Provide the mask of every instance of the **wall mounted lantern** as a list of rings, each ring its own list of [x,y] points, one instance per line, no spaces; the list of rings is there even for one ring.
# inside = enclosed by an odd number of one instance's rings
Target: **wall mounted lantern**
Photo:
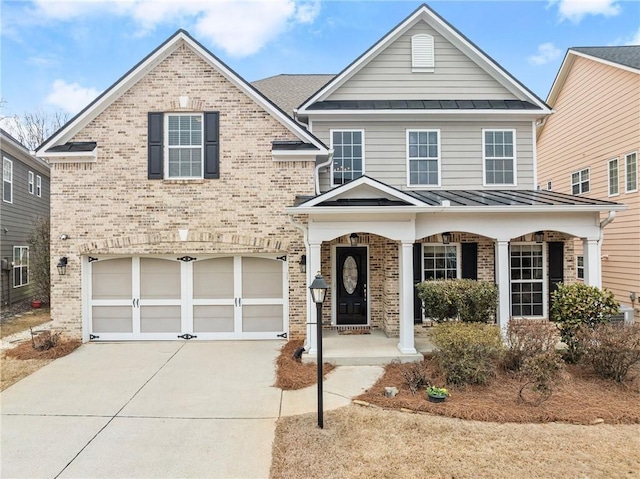
[[[441,236],[442,236],[442,243],[446,245],[450,243],[451,242],[452,234],[449,232],[443,232]]]
[[[299,263],[300,271],[302,273],[306,273],[306,270],[307,258],[305,254],[301,255]]]
[[[357,246],[359,238],[359,237],[356,233],[352,233],[349,238],[350,244],[353,247]]]
[[[534,239],[536,243],[542,243],[544,239],[544,235],[543,231],[538,231],[534,233]]]
[[[59,275],[66,275],[66,271],[67,267],[68,259],[67,257],[61,257],[57,265],[57,267]]]

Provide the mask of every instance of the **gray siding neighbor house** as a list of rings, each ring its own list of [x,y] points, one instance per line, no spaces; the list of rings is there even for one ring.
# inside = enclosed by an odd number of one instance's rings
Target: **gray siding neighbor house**
[[[50,170],[46,162],[34,156],[20,143],[7,132],[0,128],[0,146],[3,164],[2,173],[2,202],[0,202],[0,244],[1,272],[1,289],[0,304],[3,306],[31,298],[33,294],[30,278],[29,253],[29,245],[28,240],[35,221],[38,217],[49,218]]]

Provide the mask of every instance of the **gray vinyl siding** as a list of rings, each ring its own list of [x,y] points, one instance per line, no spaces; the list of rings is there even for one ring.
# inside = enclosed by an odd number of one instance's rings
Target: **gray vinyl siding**
[[[343,85],[330,95],[326,100],[421,99],[447,99],[451,100],[470,99],[517,99],[514,95],[431,27],[424,22],[419,22],[380,53]],[[435,70],[431,73],[412,73],[411,54],[411,37],[419,33],[426,33],[434,37],[435,60]]]
[[[11,159],[13,163],[13,203],[0,202],[0,258],[8,258],[9,262],[13,261],[13,246],[29,246],[28,241],[33,225],[34,220],[38,217],[49,217],[50,178],[48,173],[44,173],[43,169],[36,169],[33,165],[29,165],[22,161],[15,155],[3,149],[1,157]],[[1,271],[1,293],[0,304],[4,305],[27,299],[31,299],[33,295],[31,284],[15,288],[13,286],[13,271]],[[28,171],[34,172],[34,193],[30,194],[28,188]],[[36,178],[38,174],[42,179],[42,188],[41,197],[36,196]]]
[[[503,186],[487,187],[493,189],[534,189],[533,147],[532,124],[526,121],[512,122],[440,122],[436,121],[420,122],[327,122],[313,121],[313,133],[329,146],[331,141],[330,129],[363,129],[365,141],[364,150],[364,174],[400,189],[407,189],[407,166],[406,129],[440,129],[441,189],[483,189],[483,170],[482,129],[516,129],[516,146],[517,186]],[[331,189],[329,170],[320,172],[320,185],[322,192]]]

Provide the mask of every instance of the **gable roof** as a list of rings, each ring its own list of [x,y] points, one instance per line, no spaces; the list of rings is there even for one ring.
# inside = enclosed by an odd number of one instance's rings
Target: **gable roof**
[[[517,97],[523,101],[532,103],[543,113],[551,113],[551,110],[546,103],[503,68],[499,64],[428,6],[423,4],[412,13],[343,70],[334,78],[307,99],[298,109],[299,113],[307,112],[314,103],[323,101],[351,78],[396,39],[420,21],[424,21],[436,30]]]
[[[0,127],[0,145],[3,151],[4,151],[37,170],[44,173],[48,176],[50,171],[50,167],[48,163],[41,159],[34,156],[27,147],[26,147],[5,130]]]
[[[281,74],[252,82],[251,84],[259,91],[290,116],[293,116],[293,111],[303,102],[322,87],[329,81],[336,76],[333,74]]]
[[[38,148],[36,154],[41,157],[49,148],[66,143],[75,135],[150,71],[178,49],[180,45],[185,44],[201,58],[263,108],[301,140],[312,145],[317,149],[319,154],[325,154],[329,151],[324,143],[297,123],[279,107],[261,93],[196,40],[186,30],[180,29],[132,68],[79,113],[46,140]]]

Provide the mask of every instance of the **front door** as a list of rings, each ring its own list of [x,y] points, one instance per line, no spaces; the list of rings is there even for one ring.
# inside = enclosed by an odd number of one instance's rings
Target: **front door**
[[[336,325],[364,325],[368,324],[367,309],[367,266],[368,256],[366,247],[337,247],[336,252],[336,284],[337,288],[336,295]]]

